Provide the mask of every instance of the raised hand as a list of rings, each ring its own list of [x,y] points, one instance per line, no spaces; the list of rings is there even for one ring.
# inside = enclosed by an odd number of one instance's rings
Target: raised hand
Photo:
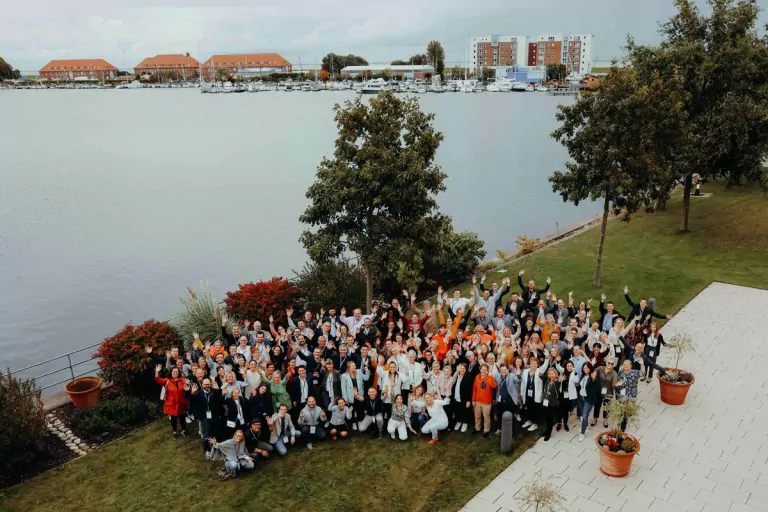
[[[523,269],[521,269],[518,274],[519,276],[523,276],[525,272],[525,270]]]
[[[473,274],[472,279],[472,281],[473,285],[477,283],[477,276]]]
[[[546,284],[551,284],[551,278],[552,277],[548,276],[546,278]]]
[[[602,293],[600,297],[601,298],[601,302],[605,302],[606,298],[607,298],[605,294],[606,293]]]
[[[199,388],[198,384],[196,383],[192,383],[191,387],[191,391],[193,394],[197,392]],[[255,389],[254,390],[255,392]]]
[[[269,317],[269,324],[272,325],[274,324],[274,316],[270,314]]]
[[[481,276],[481,283],[484,283],[486,279],[486,273],[483,273]]]
[[[437,293],[438,295],[442,295],[443,291],[443,287],[442,286],[438,286]]]
[[[628,286],[625,285],[623,289],[624,293],[624,294],[628,294],[629,290]]]
[[[227,324],[228,320],[228,314],[224,312],[223,312],[221,316],[222,320],[222,326],[224,326]]]
[[[293,308],[287,308],[286,311],[287,316],[290,317],[292,316],[293,312]]]
[[[159,374],[162,368],[162,366],[161,364],[157,364],[155,367],[155,373],[158,374]]]

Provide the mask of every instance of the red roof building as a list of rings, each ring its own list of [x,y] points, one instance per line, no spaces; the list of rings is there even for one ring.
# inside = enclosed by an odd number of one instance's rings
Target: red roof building
[[[134,67],[134,71],[136,75],[144,75],[161,74],[183,80],[194,78],[198,76],[199,68],[201,64],[187,53],[185,54],[164,54],[146,58]]]
[[[203,63],[203,73],[206,79],[210,79],[214,70],[227,72],[231,75],[241,75],[246,76],[265,75],[273,73],[291,73],[292,67],[288,61],[278,54],[274,53],[267,53],[265,54],[247,54],[215,55],[211,57]]]
[[[118,72],[117,68],[103,59],[73,59],[69,60],[52,60],[40,70],[40,77],[45,79],[54,80],[74,80],[78,79],[101,80],[107,80],[115,78]]]

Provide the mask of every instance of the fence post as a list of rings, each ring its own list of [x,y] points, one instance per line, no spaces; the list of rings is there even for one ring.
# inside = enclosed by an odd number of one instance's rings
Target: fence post
[[[512,450],[513,438],[513,427],[514,417],[513,413],[509,411],[505,411],[502,415],[501,420],[501,428],[500,449],[502,453],[508,453]]]
[[[71,361],[71,353],[68,353],[67,355],[68,363],[72,379],[73,381],[75,378]]]

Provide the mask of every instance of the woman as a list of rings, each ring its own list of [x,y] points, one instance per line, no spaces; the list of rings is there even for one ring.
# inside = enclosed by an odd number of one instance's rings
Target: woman
[[[569,431],[568,420],[571,411],[575,408],[578,396],[576,385],[578,381],[578,375],[574,370],[574,365],[572,361],[568,361],[565,366],[565,370],[563,374],[559,379],[560,383],[559,392],[559,415],[557,419],[556,430],[560,431],[562,427],[567,432]]]
[[[236,430],[244,430],[250,421],[249,410],[246,402],[241,396],[241,392],[240,388],[234,388],[231,393],[231,396],[226,398],[224,402],[226,408],[225,425],[225,437],[229,437],[233,435]]]
[[[278,344],[273,347],[271,351],[271,359],[275,364],[277,368],[283,368],[283,364],[285,360],[285,355],[282,347]]]
[[[287,390],[287,383],[288,377],[281,380],[281,375],[279,370],[275,370],[272,374],[272,377],[270,383],[270,393],[272,394],[274,410],[278,411],[281,405],[285,405],[289,411],[292,405],[289,394]]]
[[[656,322],[653,320],[649,323],[648,331],[645,335],[645,352],[654,364],[656,362],[662,346],[666,345],[663,336],[659,330]],[[646,370],[646,374],[639,380],[650,382],[653,376],[654,370],[652,366],[647,365]]]
[[[387,418],[391,410],[394,399],[401,394],[401,381],[397,369],[397,365],[394,361],[390,361],[386,366],[389,368],[380,376],[379,382],[383,405],[384,407],[384,417]]]
[[[629,325],[625,327],[624,322],[621,318],[617,318],[612,328],[609,332],[607,338],[613,349],[614,354],[618,361],[622,361],[626,356],[623,352],[624,345],[623,340],[624,336],[633,328],[635,323],[634,318]]]
[[[171,369],[170,378],[162,378],[159,376],[162,366],[158,364],[155,368],[155,381],[161,386],[165,388],[164,414],[170,416],[170,422],[175,437],[185,437],[187,434],[185,417],[187,414],[187,405],[186,392],[190,389],[187,381],[181,377],[179,369],[175,367]]]
[[[537,317],[537,323],[541,328],[541,337],[545,342],[549,342],[551,339],[551,334],[554,332],[561,333],[561,328],[556,322],[552,314],[547,314],[545,321],[541,321],[541,319]],[[562,335],[560,337],[562,340]]]
[[[392,439],[396,439],[396,432],[398,438],[402,441],[407,441],[407,427],[410,427],[407,407],[404,405],[402,395],[398,394],[394,397],[394,402],[390,404],[390,416],[387,425],[387,432],[391,435]]]
[[[581,431],[579,437],[579,441],[583,441],[585,436],[586,431],[589,420],[589,415],[592,410],[601,399],[600,392],[600,383],[598,379],[598,373],[594,368],[590,362],[583,364],[582,370],[583,376],[579,383],[578,390],[582,408],[580,412],[581,418]]]
[[[219,476],[223,479],[235,478],[241,469],[248,470],[252,470],[254,467],[253,459],[249,456],[244,439],[244,435],[242,430],[236,430],[232,438],[228,440],[218,443],[215,438],[209,438],[208,440],[212,447],[210,454],[211,460],[225,460],[225,475]]]
[[[226,383],[226,371],[224,365],[216,366],[216,371],[214,379],[219,389],[222,389]]]
[[[639,379],[645,374],[646,370],[644,363],[642,359],[638,359],[642,369],[633,369],[631,361],[627,358],[623,363],[618,375],[619,379],[617,383],[619,390],[619,399],[626,400],[636,401],[637,397],[637,387]],[[625,431],[627,423],[627,418],[623,417],[621,424],[621,430]]]
[[[440,380],[442,373],[439,365],[436,361],[431,367],[432,371],[426,376],[427,388],[427,393],[436,394],[440,394],[439,386]]]
[[[542,392],[542,406],[545,415],[546,423],[543,440],[546,441],[550,440],[553,425],[556,417],[559,406],[559,396],[558,389],[559,385],[558,378],[558,373],[555,368],[550,367],[545,374],[540,376],[544,381]]]
[[[409,429],[415,434],[417,433],[416,428],[420,430],[427,420],[425,409],[426,403],[423,389],[421,385],[417,385],[413,390],[409,397],[408,404]]]
[[[348,423],[352,418],[352,411],[351,407],[347,406],[346,401],[341,397],[336,398],[336,404],[330,406],[328,411],[332,413],[330,420],[329,432],[333,441],[335,441],[339,436],[341,439],[345,439],[349,436]]]
[[[233,390],[236,389],[240,390],[242,395],[243,388],[246,386],[242,382],[236,380],[234,372],[229,372],[225,373],[224,384],[219,386],[225,399],[231,397]]]
[[[261,384],[262,380],[262,373],[258,367],[258,363],[256,359],[251,359],[248,364],[245,374],[245,380],[246,388],[245,395],[252,394],[253,391],[258,389]]]
[[[432,438],[427,444],[432,445],[440,441],[438,435],[440,430],[444,430],[448,428],[449,421],[446,413],[444,407],[450,404],[450,398],[441,399],[437,399],[432,395],[426,395],[425,399],[426,409],[429,419],[424,425],[421,430],[424,434],[430,433]]]
[[[267,382],[262,382],[258,387],[253,389],[251,393],[251,397],[247,400],[248,416],[253,421],[258,420],[265,421],[267,417],[270,417],[274,415],[274,408],[273,401]]]
[[[490,375],[495,378],[500,374],[499,365],[497,364],[495,355],[492,353],[488,353],[484,360],[479,361],[481,364],[485,363],[488,367]]]

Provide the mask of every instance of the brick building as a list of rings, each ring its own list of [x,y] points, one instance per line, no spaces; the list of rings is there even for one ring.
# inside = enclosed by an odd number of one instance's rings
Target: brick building
[[[245,54],[215,55],[211,57],[203,63],[203,75],[207,79],[217,76],[216,72],[222,71],[231,76],[237,75],[246,76],[261,76],[276,73],[292,73],[292,67],[290,63],[280,55],[275,53],[268,53],[264,54]]]
[[[184,54],[162,54],[152,57],[148,57],[135,66],[134,71],[135,75],[161,75],[171,77],[182,80],[192,79],[198,76],[200,63],[188,53]]]
[[[527,47],[527,36],[500,36],[493,35],[487,36],[471,37],[470,44],[471,69],[479,69],[500,66],[508,66],[523,65],[526,63]]]
[[[532,68],[541,68],[553,64],[564,64],[568,74],[588,74],[592,66],[592,35],[560,34],[548,34],[529,38],[525,36],[492,36],[474,37],[470,39],[470,45],[471,65],[473,69],[519,66],[526,66]]]
[[[44,79],[53,80],[109,80],[117,77],[118,69],[108,62],[103,59],[73,59],[69,60],[53,60],[46,64],[40,71],[40,77]]]

